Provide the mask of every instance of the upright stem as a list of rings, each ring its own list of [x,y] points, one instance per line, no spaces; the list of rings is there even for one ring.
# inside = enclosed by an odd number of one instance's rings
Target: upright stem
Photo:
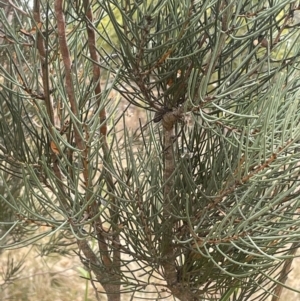
[[[119,238],[118,231],[114,231],[111,244],[112,252],[112,256],[109,255],[108,246],[104,237],[101,232],[102,226],[100,217],[94,221],[94,227],[96,231],[98,240],[98,246],[103,265],[106,272],[100,271],[95,268],[93,270],[98,280],[104,288],[107,294],[108,301],[120,301],[120,258],[121,256],[119,246]],[[98,53],[97,52],[95,29],[93,27],[93,14],[90,0],[83,0],[86,18],[86,26],[88,38],[88,45],[91,58],[94,63],[93,66],[93,81],[95,86],[94,91],[97,101],[98,107],[102,106],[99,115],[100,119],[100,133],[105,161],[110,162],[109,147],[107,141],[107,136],[106,109],[102,105],[101,88],[100,78],[101,72]],[[111,216],[114,216],[112,223],[113,229],[117,224],[118,220],[118,216],[115,212],[115,199],[111,199],[111,204],[110,208]],[[114,187],[112,177],[108,172],[106,178],[107,186],[109,191],[113,192]],[[91,207],[91,215],[93,216],[98,213],[98,206],[95,202]],[[87,252],[85,257],[89,258],[96,260],[91,252]]]
[[[174,285],[177,281],[177,273],[174,260],[174,254],[172,244],[173,219],[171,214],[172,212],[172,206],[171,202],[174,196],[172,174],[175,168],[174,163],[174,157],[172,140],[173,132],[173,126],[168,129],[164,127],[164,172],[163,179],[165,184],[164,189],[164,197],[163,218],[164,216],[163,225],[164,229],[163,233],[162,242],[162,251],[163,265],[166,279],[169,285]]]
[[[52,151],[51,156],[52,168],[55,175],[57,179],[56,182],[62,192],[64,192],[64,187],[62,184],[62,176],[57,159],[57,155],[53,149],[52,143],[54,143],[53,138],[55,135],[53,128],[55,125],[55,118],[53,106],[53,102],[51,98],[50,91],[50,86],[48,64],[48,54],[46,50],[48,41],[48,37],[44,39],[41,32],[38,29],[37,34],[37,49],[39,53],[42,74],[43,94],[48,117],[51,123],[47,125],[50,135],[49,139],[50,143],[50,148]],[[41,24],[42,22],[40,7],[40,1],[34,0],[33,14],[36,24]],[[62,195],[59,200],[62,206],[66,209],[68,208],[68,204],[65,198],[65,195]],[[46,42],[46,47],[44,46]]]
[[[161,254],[162,258],[162,266],[164,270],[164,276],[169,288],[174,296],[180,300],[189,301],[198,300],[198,297],[188,290],[178,279],[176,265],[176,251],[173,245],[173,236],[175,221],[172,214],[173,208],[172,202],[175,196],[173,174],[175,170],[175,158],[173,148],[174,127],[177,121],[180,117],[182,113],[182,109],[181,108],[165,114],[162,119],[164,142],[164,169],[163,173],[164,187],[163,223],[162,244]]]

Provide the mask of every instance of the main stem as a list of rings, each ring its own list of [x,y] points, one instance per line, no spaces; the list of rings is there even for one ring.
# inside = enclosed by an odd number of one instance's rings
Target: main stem
[[[162,224],[163,228],[162,237],[162,244],[161,248],[162,264],[165,279],[170,290],[175,297],[181,300],[188,301],[195,301],[200,299],[191,292],[178,280],[176,265],[176,251],[173,244],[173,236],[174,228],[176,225],[176,221],[172,213],[174,204],[172,204],[175,197],[174,184],[175,160],[173,148],[174,130],[175,125],[181,113],[181,109],[177,112],[170,112],[164,115],[162,120],[164,140],[164,172],[163,176],[164,186],[164,192],[163,219]]]

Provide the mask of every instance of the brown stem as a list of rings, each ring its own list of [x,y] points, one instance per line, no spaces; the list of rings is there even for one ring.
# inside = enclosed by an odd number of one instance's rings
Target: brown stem
[[[37,42],[37,48],[39,53],[42,73],[42,80],[44,91],[43,90],[44,98],[47,110],[48,116],[52,125],[54,126],[54,119],[53,104],[50,95],[49,73],[48,66],[48,60],[47,62],[48,57],[45,49],[44,40],[42,34],[38,29],[37,31],[37,38],[36,36]],[[38,24],[42,23],[40,11],[40,5],[39,1],[35,1],[34,11],[33,13],[35,22]],[[52,136],[53,133],[52,128],[50,125],[49,130]]]
[[[172,244],[173,219],[171,214],[172,212],[172,206],[171,201],[174,197],[172,174],[175,169],[174,163],[175,161],[173,149],[173,126],[169,128],[164,127],[164,174],[163,179],[165,184],[164,189],[164,205],[163,209],[164,223],[164,228],[162,240],[162,254],[165,277],[167,281],[168,285],[172,286],[176,284],[177,280],[177,273],[175,263],[174,253]]]
[[[65,20],[62,6],[63,0],[56,0],[54,7],[56,17],[59,46],[60,51],[62,56],[62,60],[65,68],[65,82],[66,90],[71,109],[75,117],[79,118],[79,113],[76,101],[75,94],[73,87],[73,84],[71,66],[72,64],[66,37],[66,32],[65,28],[66,28]],[[77,126],[81,126],[78,123],[74,128],[75,142],[77,146],[80,150],[85,150],[85,144],[79,133]]]
[[[43,94],[48,116],[51,123],[48,125],[48,129],[52,137],[55,135],[53,129],[55,125],[54,113],[52,100],[50,94],[50,89],[48,63],[48,55],[45,49],[44,40],[41,32],[37,29],[37,48],[39,53],[42,73]],[[57,155],[51,146],[54,142],[50,136],[50,148],[52,149],[51,160],[54,163],[52,168],[55,175],[57,179],[57,184],[62,192],[64,191],[62,176],[59,166],[58,167]],[[34,3],[33,14],[36,24],[42,24],[41,16],[40,7],[40,2],[36,0]],[[64,195],[59,200],[62,206],[66,209],[69,206]]]
[[[96,255],[90,247],[88,243],[85,239],[81,240],[77,240],[77,243],[79,248],[83,253],[86,258],[87,258],[89,263],[88,267],[95,275],[97,279],[101,284],[106,292],[108,301],[120,301],[120,295],[119,290],[116,290],[116,285],[111,282],[115,280],[115,279],[113,274],[109,273],[104,267],[102,270],[101,266],[103,265]]]
[[[172,216],[172,201],[175,195],[174,188],[173,174],[175,170],[175,160],[173,148],[174,126],[177,121],[180,117],[180,112],[175,111],[173,112],[169,112],[164,115],[162,119],[164,139],[164,166],[163,179],[165,186],[164,186],[163,225],[164,229],[162,235],[162,250],[161,248],[162,265],[164,272],[164,276],[169,288],[174,296],[181,300],[200,300],[198,296],[194,295],[191,291],[178,280],[176,265],[176,254],[173,243],[172,244],[175,220]]]
[[[120,301],[120,284],[118,283],[120,279],[120,257],[121,257],[119,245],[119,236],[118,231],[114,231],[111,244],[112,250],[112,260],[109,254],[108,247],[105,238],[99,229],[99,225],[101,228],[101,222],[100,217],[95,222],[94,226],[97,232],[98,244],[103,263],[105,267],[105,271],[111,273],[110,279],[116,284],[108,284],[103,282],[103,278],[101,283],[106,291],[107,295],[109,301]],[[93,66],[93,80],[95,87],[94,91],[97,101],[98,108],[102,105],[100,75],[101,77],[101,70],[99,66],[99,57],[96,48],[96,40],[95,31],[93,27],[93,13],[91,8],[91,4],[89,0],[84,0],[84,4],[86,19],[86,23],[88,39],[88,45],[91,58],[94,63]],[[104,154],[105,160],[109,161],[109,148],[106,137],[107,135],[106,110],[104,105],[99,114],[100,120],[100,134],[102,141],[102,147]],[[112,223],[114,230],[117,230],[118,216],[114,211],[116,199],[115,201],[114,197],[111,201],[111,206],[110,208],[111,216],[114,216]],[[106,178],[108,190],[113,193],[113,180],[110,174],[107,174]],[[98,207],[96,203],[92,205],[92,215],[98,214]]]
[[[95,84],[95,90],[94,90],[97,100],[98,106],[100,106],[101,102],[101,87],[100,80],[101,70],[99,66],[99,57],[97,52],[95,31],[93,27],[93,13],[91,8],[91,4],[89,0],[85,0],[84,3],[86,14],[87,23],[88,45],[91,58],[93,62],[95,62],[93,65],[93,80]],[[106,137],[107,133],[107,125],[105,121],[106,119],[106,112],[105,107],[102,108],[100,112],[100,125],[101,123],[100,131],[101,135],[102,133],[103,138]]]

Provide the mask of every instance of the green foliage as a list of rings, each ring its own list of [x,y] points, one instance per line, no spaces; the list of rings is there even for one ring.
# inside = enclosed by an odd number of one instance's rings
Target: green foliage
[[[50,2],[34,7],[34,18],[28,14],[25,24],[21,21],[12,29],[3,15],[2,27],[9,42],[4,46],[5,60],[1,70],[1,93],[5,106],[0,107],[1,168],[6,172],[13,166],[14,176],[22,180],[24,194],[18,197],[12,194],[4,201],[18,216],[17,224],[29,224],[40,230],[21,243],[28,244],[52,233],[52,246],[58,246],[68,241],[77,243],[79,256],[87,269],[101,284],[111,300],[120,300],[110,293],[130,292],[134,298],[146,288],[155,292],[161,284],[165,291],[182,300],[251,300],[256,292],[258,301],[274,294],[288,272],[286,262],[292,258],[298,246],[300,229],[297,217],[299,205],[299,94],[299,31],[290,19],[300,8],[292,1],[192,1],[188,0],[134,1],[122,0],[99,1],[94,3],[65,1],[61,9],[57,0],[54,7]],[[142,109],[149,120],[132,133],[127,130],[126,110],[134,106]],[[48,254],[56,248],[40,247],[41,254]],[[121,103],[113,99],[117,92],[122,96]],[[41,23],[39,9],[48,17]],[[146,274],[148,278],[141,278],[139,274]],[[89,16],[93,9],[94,19]]]

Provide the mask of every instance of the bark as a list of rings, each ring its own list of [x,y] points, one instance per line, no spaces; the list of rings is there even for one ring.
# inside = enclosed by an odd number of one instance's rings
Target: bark
[[[175,195],[174,188],[173,174],[175,170],[175,160],[173,148],[174,131],[174,127],[177,121],[182,117],[183,109],[179,107],[179,109],[166,113],[162,118],[163,131],[164,135],[164,177],[163,179],[165,184],[164,191],[163,225],[164,231],[163,230],[161,255],[163,260],[162,265],[164,272],[164,276],[171,293],[177,298],[184,301],[193,301],[200,300],[198,295],[193,294],[184,283],[180,282],[176,266],[176,250],[173,244],[173,231],[176,230],[176,221],[172,216],[172,201]]]

